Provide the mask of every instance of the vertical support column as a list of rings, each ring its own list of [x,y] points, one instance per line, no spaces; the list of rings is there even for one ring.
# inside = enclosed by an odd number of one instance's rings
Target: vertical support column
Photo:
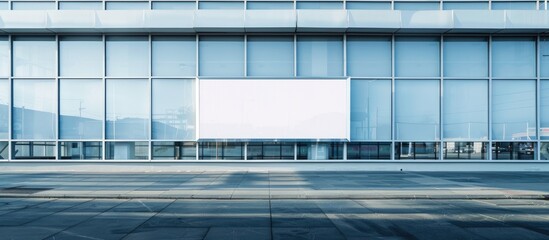
[[[149,145],[148,154],[148,160],[152,162],[152,153],[153,155],[152,146],[152,128],[153,130],[152,123],[153,116],[152,109],[152,100],[153,96],[152,95],[153,93],[152,86],[152,37],[149,33],[148,38],[148,48],[149,46],[148,57],[149,67],[148,71],[149,95],[149,122],[148,143],[148,147]]]
[[[55,89],[56,103],[55,116],[56,122],[55,124],[56,128],[54,138],[55,136],[55,148],[54,152],[55,160],[61,159],[60,158],[59,143],[60,133],[59,135],[60,129],[60,103],[59,99],[60,89],[59,79],[60,73],[60,57],[59,51],[60,47],[59,42],[59,35],[55,35],[55,43],[56,47],[55,52],[55,71],[54,69],[55,77]]]
[[[390,160],[395,160],[396,135],[395,108],[395,36],[396,35],[392,34],[391,39],[391,156]],[[394,1],[391,2],[394,4]]]
[[[444,108],[443,107],[444,101],[443,97],[444,87],[444,65],[443,61],[444,57],[444,46],[443,48],[444,41],[444,37],[441,33],[440,38],[440,43],[439,47],[440,51],[439,60],[440,71],[439,90],[439,156],[439,160],[443,160],[444,153],[443,138],[444,121],[443,112]]]
[[[8,86],[9,90],[8,99],[8,134],[8,161],[11,161],[12,157],[12,149],[13,145],[12,141],[13,137],[12,132],[13,134],[12,125],[13,119],[12,115],[13,103],[13,86],[12,88],[13,82],[12,84],[13,78],[13,46],[12,42],[13,40],[12,35],[9,35],[8,38],[9,54],[8,52],[9,64],[9,69]],[[8,3],[10,6],[8,7],[10,10],[11,5],[11,0]]]
[[[107,73],[106,64],[106,36],[102,34],[103,48],[103,75],[102,79],[103,89],[103,108],[102,129],[102,159],[106,161],[106,149],[107,145],[106,138],[106,124],[107,102],[107,98],[106,77]],[[102,3],[105,4],[105,2]]]
[[[541,68],[540,64],[541,58],[541,38],[539,33],[536,38],[536,130],[535,128],[536,134],[536,139],[535,156],[537,160],[541,160],[541,103]]]
[[[486,147],[486,155],[488,160],[493,160],[492,157],[492,103],[492,35],[490,34],[488,38],[488,138],[489,140]]]

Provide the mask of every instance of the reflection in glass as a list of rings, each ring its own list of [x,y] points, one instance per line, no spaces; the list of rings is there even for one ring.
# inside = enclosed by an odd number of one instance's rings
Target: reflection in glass
[[[444,80],[443,109],[443,116],[444,122],[443,126],[445,139],[458,140],[483,139],[488,139],[488,82],[485,80]]]
[[[106,66],[107,76],[125,77],[140,76],[149,76],[149,44],[147,36],[108,36],[106,43]]]
[[[195,140],[196,125],[195,92],[195,80],[191,79],[154,79],[152,83],[153,124],[153,139],[166,139]]]
[[[196,68],[196,36],[155,36],[152,40],[152,72],[153,76],[195,76]]]
[[[395,83],[395,125],[396,139],[401,140],[439,140],[439,125],[440,121],[439,116],[439,80],[397,80]]]
[[[200,158],[198,159],[205,160],[244,160],[244,143],[236,142],[203,142],[199,144],[199,148]]]
[[[287,77],[294,76],[294,36],[249,36],[247,39],[247,59],[248,67],[247,65],[248,76],[260,76],[271,77],[278,76]]]
[[[493,1],[492,4],[492,10],[536,10],[536,1]]]
[[[532,140],[536,138],[536,82],[533,80],[494,80],[492,90],[492,139],[497,140]]]
[[[103,6],[102,2],[98,1],[97,2],[79,1],[59,1],[59,9],[62,10],[103,10]]]
[[[0,143],[0,159],[4,160],[8,159],[9,149],[8,150],[9,145],[7,141],[3,141],[1,142]]]
[[[540,150],[541,160],[549,160],[549,142],[542,142],[541,145]]]
[[[498,78],[532,78],[536,77],[536,41],[530,37],[494,37],[492,41],[492,76]]]
[[[22,79],[17,79],[13,81],[13,109],[12,113],[13,123],[13,138],[18,139],[56,139],[56,120],[57,92],[54,80]]]
[[[298,160],[343,160],[343,143],[333,143],[297,143],[297,156],[296,156]]]
[[[540,135],[541,139],[549,139],[549,80],[542,80],[540,84],[540,129]]]
[[[12,10],[55,10],[56,8],[56,3],[52,1],[14,1],[10,4],[12,4]]]
[[[351,140],[391,140],[391,80],[351,80]]]
[[[391,37],[354,36],[347,36],[347,70],[349,76],[358,77],[391,77]]]
[[[103,44],[101,36],[70,36],[68,37],[61,37],[59,43],[59,52],[60,76],[85,77],[103,77]]]
[[[422,160],[439,160],[439,143],[431,142],[401,142],[399,143],[395,143],[395,160],[415,160],[417,159]]]
[[[60,139],[101,139],[102,135],[104,110],[103,109],[103,87],[102,80],[98,79],[61,79],[59,85],[60,92],[59,97],[59,102]]]
[[[444,153],[443,159],[476,159],[474,160],[486,159],[486,151],[487,143],[483,142],[444,142],[443,155]]]
[[[347,160],[381,160],[385,159],[386,160],[391,159],[391,143],[377,142],[366,142],[362,143],[347,143]]]
[[[283,10],[281,9],[293,10],[294,8],[294,3],[291,1],[246,1],[247,9],[254,10]]]
[[[12,160],[51,160],[55,159],[55,146],[56,146],[55,142],[45,142],[39,141],[41,142],[12,142]]]
[[[10,76],[10,47],[8,39],[8,37],[2,36],[0,36],[0,77],[6,77]]]
[[[495,160],[537,160],[537,153],[536,144],[533,142],[496,142],[492,144],[492,159]]]
[[[339,1],[297,1],[296,4],[296,8],[299,9],[343,9],[343,2]]]
[[[443,5],[443,10],[488,10],[489,8],[489,3],[487,2],[468,2],[463,1],[465,2],[444,2]]]
[[[56,45],[55,38],[51,36],[19,36],[14,38],[13,45],[13,74],[17,77],[51,77],[55,76],[56,56]]]
[[[341,36],[298,36],[297,43],[297,76],[315,76],[319,77],[336,76],[343,76],[343,42]]]
[[[9,122],[9,108],[10,96],[9,81],[6,79],[0,79],[0,139],[8,139],[9,135],[8,133],[9,129],[8,130]]]
[[[102,142],[59,142],[59,159],[64,160],[98,160],[102,159]]]
[[[106,160],[148,160],[149,148],[148,142],[107,142],[105,148]]]
[[[391,10],[391,3],[390,1],[382,2],[372,2],[368,1],[360,2],[351,1],[347,1],[346,4],[346,9],[352,10],[354,9],[359,10],[357,9],[364,10]]]
[[[440,47],[439,39],[435,37],[397,37],[395,43],[395,77],[438,77],[440,74],[440,66],[439,62],[440,56]]]
[[[182,2],[176,1],[155,1],[153,2],[152,3],[152,9],[155,10],[195,10],[196,8],[196,4],[193,0],[192,2],[188,1],[180,1]]]
[[[444,77],[488,77],[488,42],[486,38],[480,37],[446,37],[444,40]]]
[[[148,80],[142,79],[107,79],[107,86],[106,132],[106,139],[148,139],[149,133],[149,95]]]
[[[244,8],[244,2],[236,1],[199,1],[199,9],[204,9],[217,10],[221,9],[226,10],[243,10]]]
[[[201,36],[199,42],[199,74],[202,76],[216,76],[221,77],[244,76],[244,36]]]
[[[395,2],[394,5],[394,9],[397,10],[439,10],[440,7],[438,2]]]
[[[252,142],[247,145],[247,159],[250,160],[294,160],[294,143],[280,142],[257,142],[259,143]]]
[[[106,2],[106,10],[145,10],[149,9],[149,2],[140,2],[118,1],[120,2],[114,1],[110,1]]]
[[[549,77],[549,37],[541,37],[539,42],[540,46],[540,63],[539,61],[540,67],[540,73],[541,77]]]
[[[196,142],[152,142],[152,159],[155,160],[196,160]]]

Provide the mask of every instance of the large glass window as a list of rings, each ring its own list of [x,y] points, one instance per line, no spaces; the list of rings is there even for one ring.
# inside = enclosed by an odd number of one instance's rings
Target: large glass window
[[[62,10],[103,10],[103,6],[102,2],[98,1],[97,2],[79,1],[59,1],[59,9]]]
[[[335,1],[297,1],[296,6],[297,9],[343,9],[343,2]]]
[[[149,159],[149,142],[120,142],[107,142],[105,148],[105,152],[106,156],[105,159],[110,160],[145,160]]]
[[[153,153],[152,159],[165,160],[196,160],[197,147],[195,142],[152,142],[152,155]]]
[[[101,36],[71,36],[69,37],[61,37],[59,42],[60,68],[60,76],[83,77],[103,77],[103,44]]]
[[[59,142],[59,159],[64,160],[98,160],[102,159],[102,142]]]
[[[9,135],[8,133],[9,129],[8,130],[9,122],[9,108],[10,96],[9,81],[6,79],[0,79],[0,139],[8,139]]]
[[[195,80],[167,79],[154,79],[152,83],[152,103],[153,131],[152,135],[153,139],[167,139],[190,140],[194,140],[195,136],[196,128]]]
[[[196,2],[194,1],[184,1],[180,2],[170,1],[154,1],[156,2],[152,2],[152,9],[157,10],[195,10],[196,8]]]
[[[0,37],[0,77],[6,77],[10,76],[10,47],[9,42],[7,37],[1,36]]]
[[[349,76],[358,77],[391,77],[391,37],[379,37],[357,36],[347,36],[347,71]]]
[[[368,1],[363,1],[365,2],[359,1],[347,1],[346,4],[346,9],[353,10],[353,9],[370,10],[391,10],[391,2],[389,1],[372,2]]]
[[[101,139],[103,131],[102,128],[104,112],[103,96],[103,85],[102,80],[76,79],[62,79],[60,82],[59,106],[60,136],[61,139]]]
[[[385,160],[391,159],[391,143],[376,142],[370,143],[372,142],[366,142],[362,143],[347,143],[347,160],[374,160],[387,159]]]
[[[489,3],[487,2],[471,2],[465,1],[463,2],[444,2],[443,5],[443,10],[488,10],[489,8]]]
[[[255,76],[276,77],[274,76],[287,77],[294,76],[294,36],[249,36],[247,40],[247,59],[248,67],[247,65],[248,76]]]
[[[297,76],[314,76],[318,77],[333,76],[343,76],[343,44],[341,36],[299,36],[297,42]]]
[[[9,158],[9,145],[7,141],[0,141],[0,159],[2,159],[4,160]]]
[[[239,142],[204,142],[199,144],[200,159],[203,160],[244,160],[244,144]]]
[[[541,77],[549,77],[549,37],[542,37],[539,42],[540,44],[540,73]]]
[[[395,2],[394,5],[394,9],[397,10],[439,10],[440,6],[438,2]]]
[[[532,78],[536,77],[536,43],[534,39],[529,37],[494,37],[492,43],[492,60],[493,64],[492,69],[492,76],[498,78]]]
[[[549,160],[549,142],[542,142],[540,148],[540,152],[541,160]]]
[[[297,143],[297,154],[296,158],[299,160],[343,160],[343,143],[333,143]]]
[[[57,92],[54,80],[22,79],[13,80],[13,109],[12,113],[13,123],[13,138],[18,139],[56,139],[56,120]]]
[[[536,10],[536,2],[534,1],[529,2],[525,1],[492,1],[492,10]]]
[[[199,74],[202,76],[214,76],[223,77],[244,76],[244,40],[243,36],[201,36],[199,43]]]
[[[533,160],[537,159],[537,154],[536,143],[532,142],[496,142],[492,144],[492,160]]]
[[[395,73],[396,77],[438,77],[440,73],[439,58],[440,60],[440,45],[438,37],[397,37],[395,43]]]
[[[41,1],[15,1],[13,2],[12,3],[12,10],[55,10],[56,8],[56,3],[52,1],[53,2]]]
[[[36,142],[12,142],[12,159],[16,160],[20,159],[21,160],[51,160],[55,159],[55,151],[56,142],[48,142],[38,141]]]
[[[391,80],[351,80],[351,140],[391,140],[391,135]]]
[[[247,146],[247,160],[277,160],[281,159],[286,160],[294,160],[294,143],[267,142],[263,142],[259,143],[249,143]]]
[[[118,2],[106,2],[106,10],[145,10],[149,9],[149,2],[137,2],[131,1],[133,2],[127,1],[122,1]]]
[[[536,82],[533,80],[494,80],[492,90],[492,139],[497,140],[528,140],[536,138]]]
[[[106,44],[106,50],[107,76],[125,77],[140,76],[149,76],[149,62],[148,37],[144,36],[108,36]]]
[[[451,140],[461,140],[480,139],[484,140],[488,139],[488,82],[485,80],[444,80],[443,109],[443,117],[444,121],[443,128],[444,139]]]
[[[56,47],[55,38],[52,36],[35,36],[29,37],[25,36],[23,37],[15,37],[13,43],[13,66],[14,76],[19,77],[53,77],[56,73]]]
[[[549,80],[542,80],[540,84],[540,118],[540,127],[541,127],[540,131],[540,135],[541,139],[545,139],[543,140],[549,139]]]
[[[486,159],[487,143],[483,142],[444,142],[443,154],[443,159],[462,159],[467,160],[471,159],[476,160]]]
[[[243,10],[244,8],[244,2],[230,1],[199,1],[199,9],[220,9],[231,10],[229,9],[236,10]]]
[[[486,39],[481,37],[477,38],[451,37],[444,38],[444,77],[488,77],[488,43]]]
[[[9,10],[9,6],[8,2],[0,2],[0,10]]]
[[[439,142],[401,142],[399,143],[395,143],[395,160],[439,160]]]
[[[152,40],[152,72],[153,76],[196,76],[196,36],[155,36]]]
[[[148,139],[149,133],[149,95],[148,80],[142,79],[109,79],[107,82],[107,88],[106,131],[106,137],[109,139]]]
[[[290,10],[294,8],[294,3],[291,1],[283,1],[285,2],[279,1],[247,1],[247,9],[256,10],[273,10],[286,9],[290,9]]]
[[[397,80],[395,83],[395,124],[396,139],[401,140],[439,140],[439,82],[438,80]]]

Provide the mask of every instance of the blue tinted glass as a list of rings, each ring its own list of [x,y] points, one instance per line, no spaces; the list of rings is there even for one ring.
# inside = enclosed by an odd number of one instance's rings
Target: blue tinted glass
[[[233,2],[213,1],[200,1],[198,7],[199,5],[199,9],[236,9],[243,10],[244,8],[244,2]]]
[[[9,81],[6,79],[0,79],[0,139],[6,139],[8,138],[8,134],[9,112],[9,106],[10,98],[9,94],[10,92],[9,85]]]
[[[443,9],[446,10],[488,10],[489,6],[488,2],[444,2],[443,5]]]
[[[347,36],[347,70],[349,76],[358,77],[391,77],[391,37],[379,37],[357,36]]]
[[[397,140],[438,140],[439,138],[439,80],[396,80],[395,85],[395,132]]]
[[[549,80],[542,80],[540,86],[540,118],[541,124],[540,122],[541,131],[540,135],[542,139],[546,140],[549,139]],[[547,154],[549,155],[549,151]]]
[[[196,9],[196,4],[194,1],[190,2],[171,2],[168,1],[164,2],[152,2],[152,9],[157,10],[192,10]]]
[[[355,2],[347,1],[346,4],[346,9],[357,9],[376,10],[390,10],[391,8],[391,2]]]
[[[219,77],[228,76],[244,76],[244,38],[241,36],[201,36],[199,44],[199,74],[202,76],[221,76]]]
[[[23,1],[19,2],[12,2],[12,10],[55,10],[56,6],[55,2],[49,2],[29,1]]]
[[[7,10],[9,9],[9,5],[8,2],[0,2],[0,10]]]
[[[55,76],[56,56],[56,48],[55,37],[15,37],[13,44],[13,70],[14,76],[21,77],[51,77]]]
[[[536,138],[536,82],[533,80],[494,80],[492,91],[492,140],[527,140]]]
[[[61,37],[59,43],[59,52],[60,76],[89,77],[99,77],[103,76],[103,42],[101,36],[77,36],[73,37]]]
[[[323,1],[316,2],[310,1],[312,2],[304,1],[298,1],[296,7],[298,9],[343,9],[343,2],[321,2]]]
[[[437,2],[395,2],[394,5],[394,9],[397,10],[439,10],[440,8],[439,3]]]
[[[494,37],[492,44],[492,60],[493,64],[492,69],[492,73],[493,77],[504,78],[532,78],[536,76],[536,43],[533,38],[525,37],[521,38],[503,37]]]
[[[444,77],[488,77],[488,44],[487,39],[481,37],[479,38],[473,38],[449,37],[444,39]]]
[[[153,76],[195,76],[196,68],[196,36],[157,36],[152,38],[152,72]]]
[[[509,1],[495,2],[493,0],[492,5],[492,10],[535,10],[536,8],[536,2],[507,2]]]
[[[247,57],[248,67],[247,65],[248,76],[264,76],[268,77],[275,76],[294,76],[294,36],[249,36],[247,40],[248,47],[247,48]]]
[[[61,79],[59,85],[59,98],[60,138],[63,139],[102,139],[102,128],[104,111],[103,108],[103,84],[101,79]]]
[[[264,10],[285,9],[293,9],[294,7],[294,3],[292,2],[280,2],[260,1],[248,1],[247,4],[247,9],[258,10]]]
[[[148,37],[144,36],[111,36],[107,38],[106,47],[107,76],[118,76],[122,77],[139,76],[149,76],[149,62]]]
[[[116,142],[106,142],[105,147],[105,159],[112,160],[110,159],[121,160],[145,160],[149,159],[149,142],[124,142],[118,141]]]
[[[544,37],[539,40],[540,45],[540,73],[542,77],[549,77],[549,38],[545,37]]]
[[[443,117],[444,121],[443,130],[445,140],[488,140],[488,82],[485,80],[444,80],[443,109]]]
[[[342,37],[338,36],[298,36],[297,45],[297,76],[343,76],[343,46]]]
[[[395,43],[395,75],[398,77],[438,77],[440,73],[440,69],[439,62],[440,54],[439,45],[440,47],[439,39],[435,37],[397,37]]]
[[[149,133],[149,95],[148,80],[144,79],[109,79],[106,86],[107,90],[106,99],[107,103],[106,116],[106,138],[111,139],[148,139]]]
[[[0,37],[0,77],[3,76],[10,76],[10,48],[9,43],[7,37]]]
[[[351,80],[351,140],[391,140],[391,135],[391,80]]]
[[[13,107],[12,111],[13,127],[13,139],[56,139],[56,118],[57,94],[55,80],[18,79],[13,81]]]
[[[154,79],[152,83],[152,118],[153,130],[152,135],[153,139],[188,140],[195,140],[196,127],[195,80],[171,79]]]
[[[150,9],[149,4],[149,2],[106,2],[106,10],[146,10]]]
[[[59,4],[59,9],[62,10],[102,10],[103,6],[102,2],[86,2],[82,1],[76,2],[70,2],[60,1]]]

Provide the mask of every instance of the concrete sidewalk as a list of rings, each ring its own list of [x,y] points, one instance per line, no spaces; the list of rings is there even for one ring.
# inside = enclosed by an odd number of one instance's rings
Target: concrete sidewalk
[[[7,172],[0,173],[0,198],[113,198],[130,199],[134,198],[147,199],[533,199],[542,200],[549,199],[549,173],[545,172],[348,172],[330,172],[324,171],[290,172],[191,171],[176,173],[152,173],[148,172],[136,173],[95,173],[27,172],[23,173]]]

